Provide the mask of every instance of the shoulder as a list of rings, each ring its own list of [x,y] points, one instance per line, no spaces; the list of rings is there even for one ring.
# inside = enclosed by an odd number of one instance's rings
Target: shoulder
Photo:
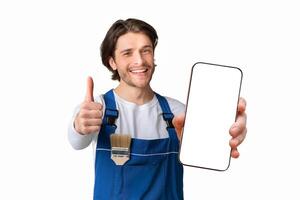
[[[170,108],[174,115],[177,115],[185,112],[185,105],[183,103],[176,99],[170,97],[164,96],[166,99],[170,107]]]

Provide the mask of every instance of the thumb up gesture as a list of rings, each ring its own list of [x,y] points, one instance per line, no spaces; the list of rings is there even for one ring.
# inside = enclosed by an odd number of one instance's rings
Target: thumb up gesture
[[[102,109],[103,107],[101,103],[94,102],[93,93],[93,89],[94,85],[92,77],[88,77],[87,82],[87,88],[86,95],[84,101],[80,104],[80,109],[75,119],[74,124],[75,130],[79,133],[83,135],[86,135],[92,133],[99,132],[101,124],[102,124],[102,116],[103,114]]]

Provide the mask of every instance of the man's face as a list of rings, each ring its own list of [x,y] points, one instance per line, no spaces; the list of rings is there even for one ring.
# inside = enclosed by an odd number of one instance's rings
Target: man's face
[[[154,70],[154,50],[151,41],[148,36],[142,33],[137,33],[129,32],[119,37],[117,41],[114,59],[110,57],[110,65],[113,69],[118,71],[120,78],[120,84],[125,84],[128,86],[142,88],[149,86]]]

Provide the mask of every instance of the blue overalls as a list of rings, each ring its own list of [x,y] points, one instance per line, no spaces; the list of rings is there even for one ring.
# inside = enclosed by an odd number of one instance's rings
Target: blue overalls
[[[156,95],[163,112],[163,117],[167,124],[169,138],[149,140],[138,139],[132,138],[130,150],[130,160],[121,166],[115,164],[111,159],[111,155],[110,134],[115,133],[116,128],[115,121],[118,117],[114,95],[112,89],[104,95],[106,108],[100,132],[98,136],[95,164],[95,173],[94,200],[183,200],[183,165],[178,161],[179,143],[175,130],[172,124],[172,120],[174,116],[171,112],[167,100],[158,94]]]

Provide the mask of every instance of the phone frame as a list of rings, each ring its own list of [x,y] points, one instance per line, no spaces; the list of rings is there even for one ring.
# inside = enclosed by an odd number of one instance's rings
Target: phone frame
[[[187,95],[186,106],[185,119],[186,119],[189,103],[190,92],[191,88],[192,81],[194,68],[199,64],[203,64],[208,65],[222,67],[231,68],[239,70],[241,74],[240,78],[240,82],[239,86],[237,103],[236,110],[236,112],[234,122],[236,122],[238,111],[238,104],[240,96],[242,83],[243,77],[243,72],[240,68],[231,66],[216,64],[204,62],[197,62],[192,66],[189,84],[188,94]],[[184,126],[181,135],[181,141],[180,148],[178,156],[179,161],[185,166],[210,170],[223,172],[229,169],[231,161],[231,157],[232,147],[231,150],[229,152],[227,168],[226,166],[225,169],[220,169],[202,166],[198,166],[187,164],[182,162],[180,158],[181,152],[181,146],[183,142],[184,136]]]

